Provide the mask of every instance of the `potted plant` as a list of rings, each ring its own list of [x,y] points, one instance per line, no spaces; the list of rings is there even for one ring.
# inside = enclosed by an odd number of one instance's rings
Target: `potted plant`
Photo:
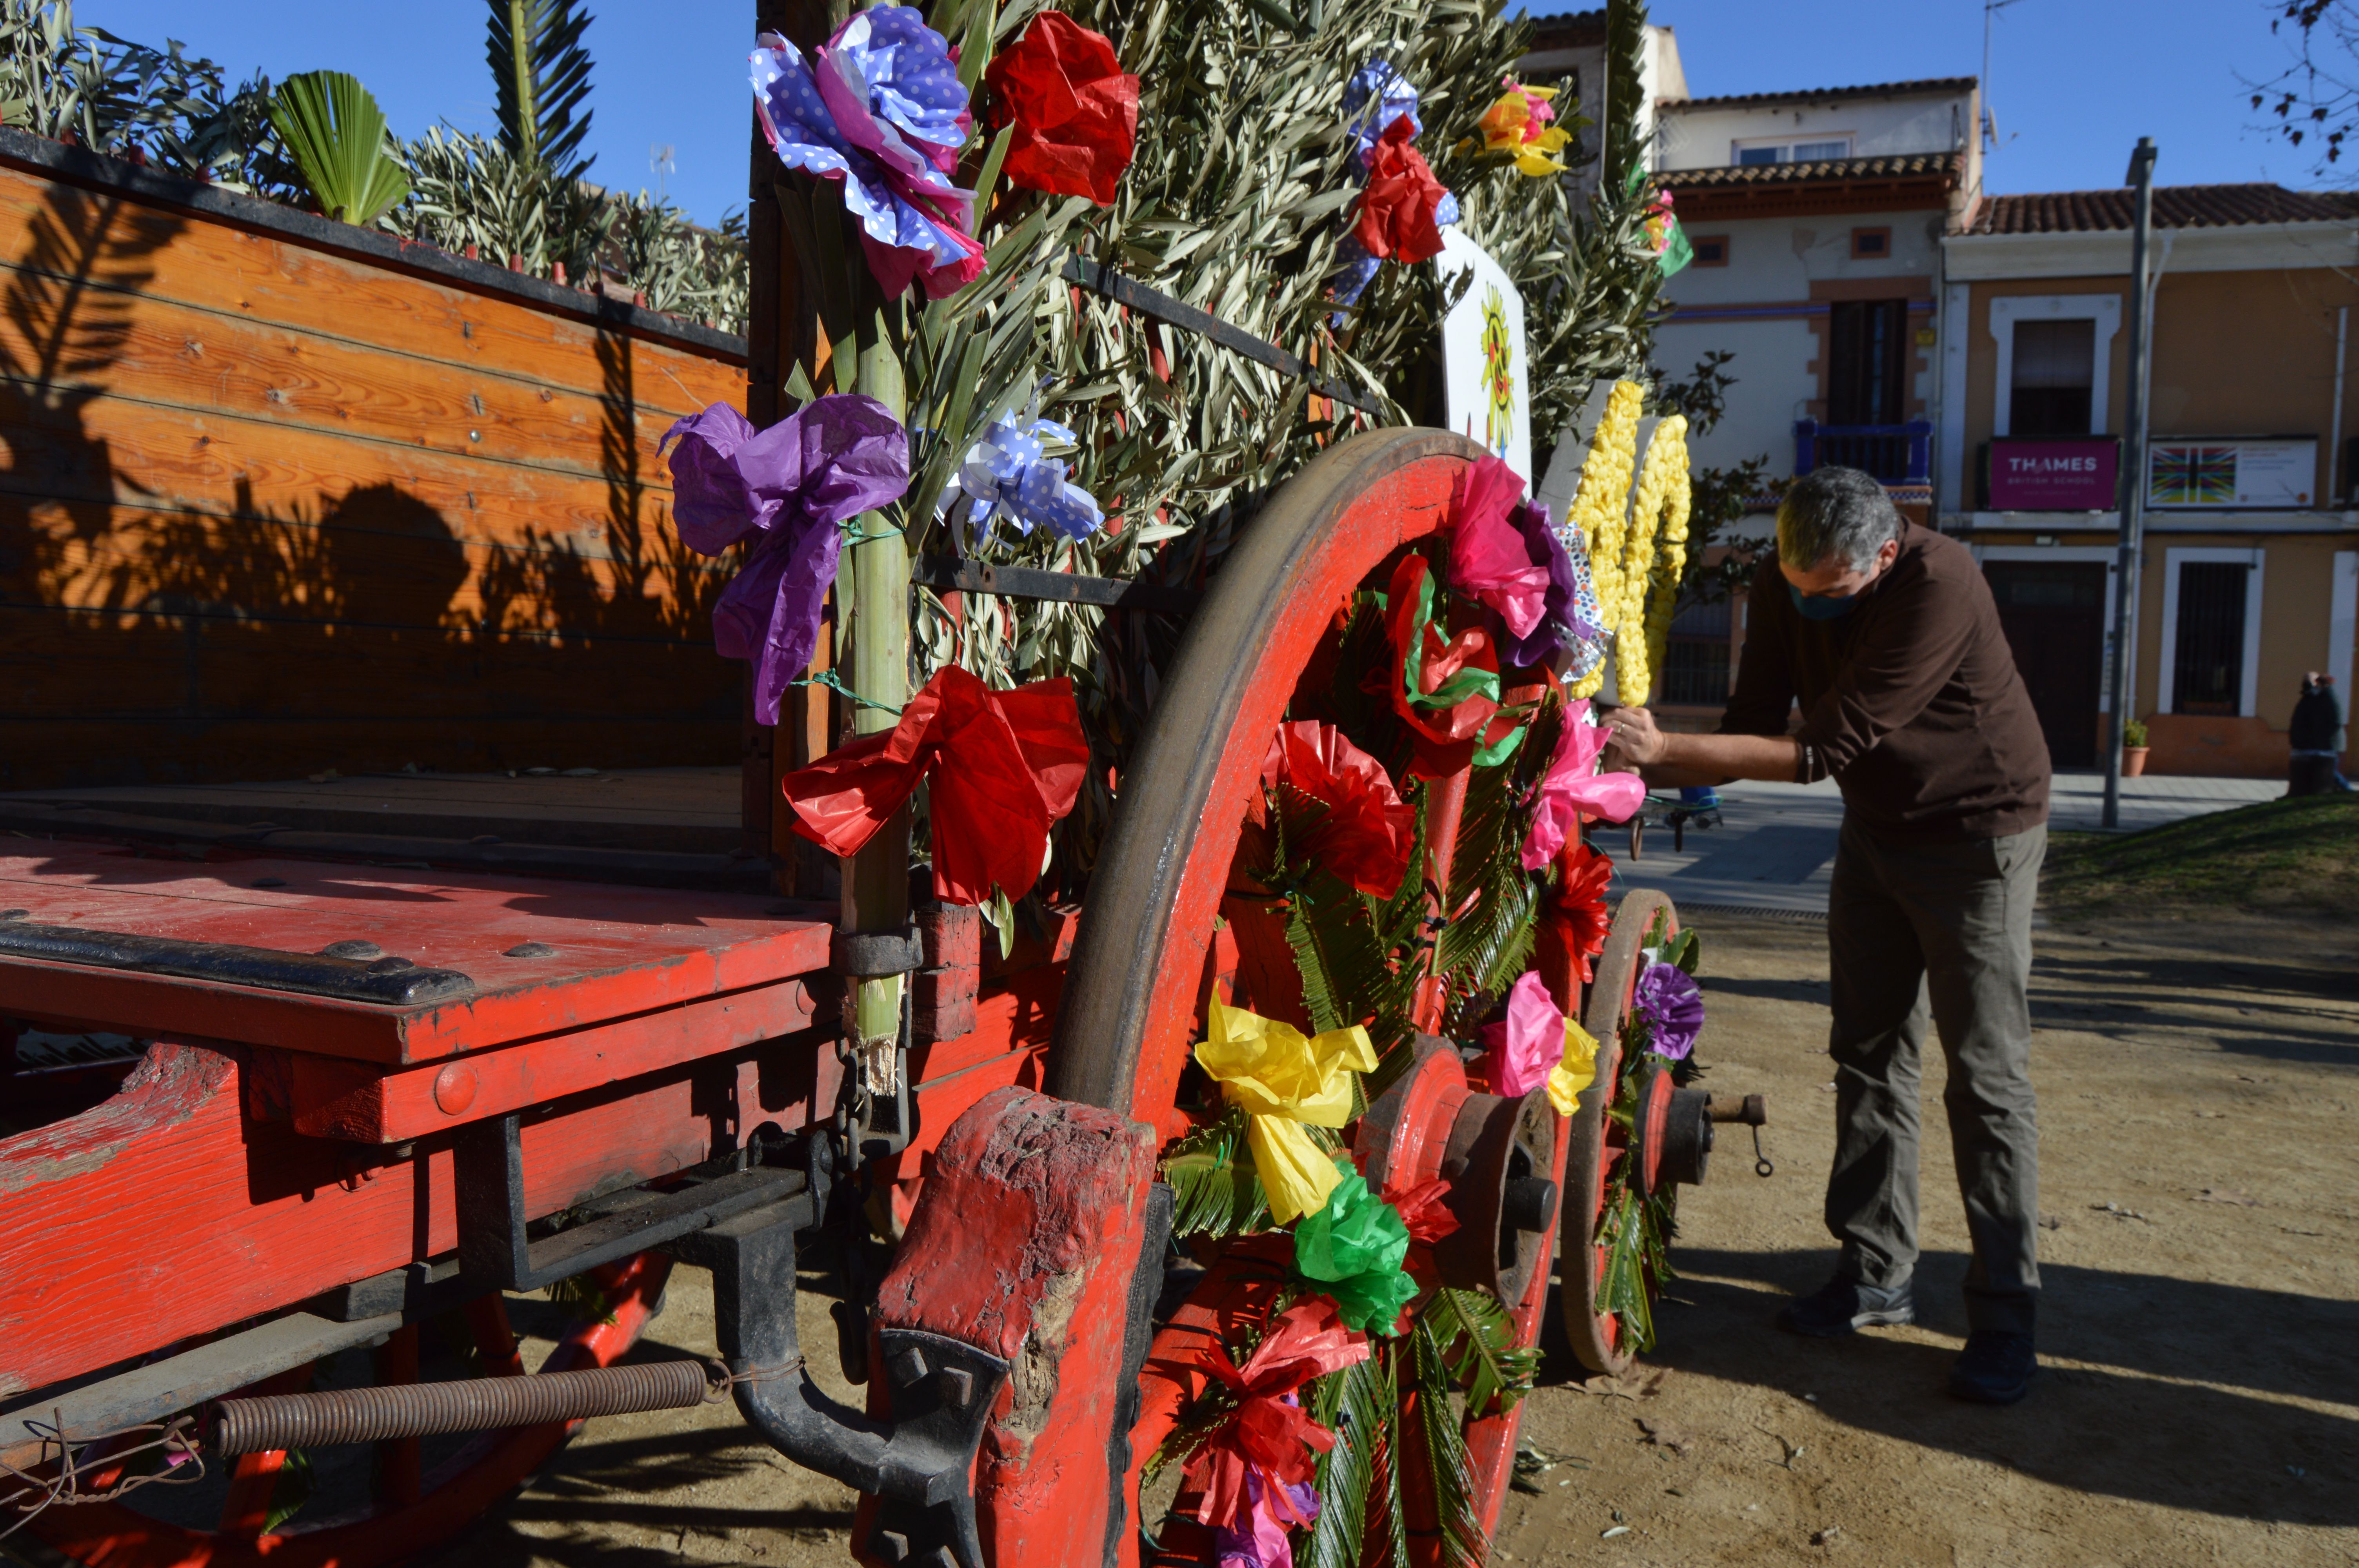
[[[2125,720],[2122,728],[2122,756],[2121,777],[2142,777],[2149,750],[2147,727],[2143,720],[2133,718]]]

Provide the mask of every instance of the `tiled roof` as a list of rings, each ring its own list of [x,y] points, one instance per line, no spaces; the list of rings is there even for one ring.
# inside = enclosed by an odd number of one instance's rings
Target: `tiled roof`
[[[1974,77],[1917,80],[1886,83],[1773,92],[1666,101],[1662,106],[1665,112],[1759,106],[1781,103],[1826,102],[1863,98],[1916,96],[1958,93],[1972,91],[1977,83]]]
[[[1955,177],[1961,155],[1946,152],[1669,170],[1660,171],[1660,183],[1679,190],[1721,189],[1842,180],[1897,179]]]
[[[1606,13],[1602,8],[1533,18],[1534,31],[1529,43],[1529,53],[1542,53],[1602,44],[1606,36]]]
[[[2298,191],[2269,183],[2158,187],[2154,193],[2154,222],[2158,228],[2194,228],[2309,222],[2348,222],[2359,213],[2359,198],[2341,193]],[[2103,232],[2130,229],[2135,220],[2133,190],[2125,189],[2089,191],[1994,196],[1984,200],[1969,232],[1974,234],[2016,234]]]

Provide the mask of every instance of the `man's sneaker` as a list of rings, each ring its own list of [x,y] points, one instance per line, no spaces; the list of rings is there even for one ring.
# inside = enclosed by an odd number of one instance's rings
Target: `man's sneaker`
[[[1910,1286],[1877,1288],[1837,1276],[1811,1296],[1797,1297],[1779,1311],[1777,1325],[1790,1332],[1813,1337],[1838,1337],[1865,1327],[1906,1325],[1915,1321]]]
[[[2003,1331],[1974,1331],[1970,1336],[1949,1377],[1949,1390],[1962,1400],[1997,1406],[2012,1405],[2025,1398],[2037,1364],[2033,1340],[2030,1336]]]

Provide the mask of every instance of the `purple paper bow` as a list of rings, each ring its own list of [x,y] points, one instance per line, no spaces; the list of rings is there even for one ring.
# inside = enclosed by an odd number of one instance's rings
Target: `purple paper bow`
[[[1277,1483],[1273,1488],[1256,1467],[1248,1465],[1245,1479],[1246,1505],[1239,1519],[1214,1530],[1216,1568],[1292,1568],[1293,1559],[1288,1524],[1277,1513],[1272,1492],[1281,1493],[1294,1518],[1315,1521],[1321,1509],[1316,1488],[1310,1482]]]
[[[1642,972],[1636,985],[1633,1006],[1650,1024],[1650,1052],[1671,1060],[1682,1060],[1690,1054],[1702,1025],[1704,1011],[1701,991],[1696,981],[1675,964],[1656,961]]]
[[[929,297],[942,298],[982,274],[985,254],[972,235],[973,193],[957,187],[951,177],[973,124],[968,97],[944,40],[911,7],[884,4],[856,14],[806,61],[799,49],[777,34],[764,34],[749,59],[759,115],[766,135],[784,164],[842,182],[844,205],[862,222],[862,241],[872,271],[887,296],[897,296],[920,278]]]
[[[678,438],[669,461],[674,483],[674,518],[683,543],[701,554],[718,555],[752,534],[759,535],[744,567],[724,590],[712,612],[716,650],[723,656],[754,662],[756,713],[763,723],[777,723],[784,691],[810,664],[827,589],[835,579],[841,543],[838,523],[899,499],[909,482],[908,433],[881,403],[863,395],[830,395],[817,400],[775,426],[758,431],[735,409],[721,403],[675,423],[659,443],[658,455]]]

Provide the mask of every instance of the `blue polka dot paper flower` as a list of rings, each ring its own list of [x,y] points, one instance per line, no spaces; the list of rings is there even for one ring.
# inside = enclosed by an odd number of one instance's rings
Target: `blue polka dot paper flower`
[[[888,296],[920,281],[929,297],[943,297],[980,276],[984,265],[984,248],[973,238],[974,193],[957,187],[951,177],[973,124],[966,94],[944,40],[910,7],[885,4],[856,14],[809,59],[779,35],[764,34],[749,60],[757,109],[766,137],[785,165],[842,182],[845,206],[858,219],[870,268]]]
[[[971,531],[987,544],[995,520],[1005,515],[1026,535],[1037,526],[1049,528],[1069,539],[1078,540],[1096,531],[1103,524],[1103,512],[1086,490],[1066,481],[1068,465],[1045,455],[1048,441],[1073,447],[1079,438],[1069,428],[1038,416],[1036,402],[1032,409],[993,421],[970,450],[938,503],[938,515],[951,514],[962,538]]]

